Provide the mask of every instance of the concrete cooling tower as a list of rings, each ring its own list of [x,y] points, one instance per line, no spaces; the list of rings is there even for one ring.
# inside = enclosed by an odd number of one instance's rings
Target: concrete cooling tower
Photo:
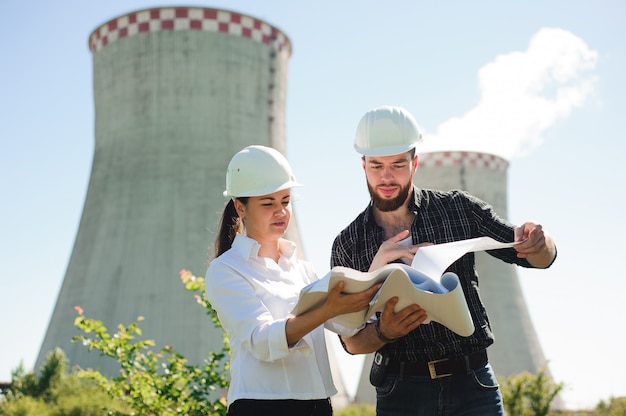
[[[95,147],[91,174],[79,228],[66,273],[36,364],[40,369],[48,352],[58,346],[64,350],[72,365],[97,369],[108,375],[116,374],[118,367],[114,361],[71,341],[79,332],[72,324],[76,316],[74,305],[82,306],[86,316],[101,320],[113,332],[119,323],[130,324],[140,315],[146,318],[141,324],[145,338],[156,339],[158,347],[171,345],[194,363],[202,363],[208,352],[221,350],[222,338],[207,315],[181,283],[178,272],[184,268],[204,277],[221,214],[226,201],[222,194],[228,162],[235,153],[251,143],[272,146],[285,154],[285,116],[287,67],[291,52],[290,39],[278,29],[258,19],[231,11],[191,7],[174,7],[136,11],[113,19],[95,29],[89,38],[89,47],[93,55],[93,80],[95,111]],[[294,215],[287,237],[300,243]]]
[[[505,263],[483,252],[477,252],[476,257],[476,267],[479,278],[481,297],[487,309],[492,329],[496,339],[494,344],[488,348],[488,356],[498,376],[506,376],[526,371],[534,373],[546,363],[529,315],[518,279],[516,266]],[[419,165],[414,180],[415,185],[421,188],[444,190],[461,189],[491,204],[501,217],[507,219],[507,176],[508,162],[504,159],[489,153],[459,152],[435,152],[419,154]],[[372,356],[367,356],[357,391],[356,400],[363,402],[375,402],[375,392],[368,379]]]

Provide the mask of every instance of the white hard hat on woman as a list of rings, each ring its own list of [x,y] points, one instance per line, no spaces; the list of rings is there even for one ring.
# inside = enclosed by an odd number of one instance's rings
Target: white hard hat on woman
[[[234,198],[266,195],[281,190],[302,185],[298,183],[286,158],[277,149],[259,145],[252,145],[246,147],[233,156],[227,168],[226,181],[226,189],[223,196]]]

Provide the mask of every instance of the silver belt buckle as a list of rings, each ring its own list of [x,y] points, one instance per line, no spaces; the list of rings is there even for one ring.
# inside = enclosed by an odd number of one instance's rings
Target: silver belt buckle
[[[449,359],[445,358],[444,359],[434,360],[427,363],[431,379],[436,379],[450,376],[453,374],[451,373],[441,374],[437,374],[436,367],[435,369],[435,364],[441,362],[446,361]]]

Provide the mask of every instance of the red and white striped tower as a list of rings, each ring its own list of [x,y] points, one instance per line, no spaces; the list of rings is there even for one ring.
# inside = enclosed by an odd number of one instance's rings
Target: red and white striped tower
[[[487,309],[492,329],[496,338],[495,342],[488,350],[489,358],[497,375],[506,376],[524,371],[535,372],[545,364],[545,359],[529,315],[517,275],[516,266],[507,264],[483,252],[477,252],[476,257],[476,267],[479,279],[481,297]],[[498,156],[481,152],[448,151],[420,153],[418,170],[414,178],[415,185],[421,188],[444,190],[461,189],[489,203],[501,217],[507,218],[507,177],[508,161]],[[364,402],[375,402],[375,392],[368,379],[371,362],[370,356],[365,361],[362,375],[357,392],[356,400]]]
[[[287,66],[291,53],[291,42],[283,32],[262,20],[236,12],[198,7],[165,7],[137,11],[112,19],[94,30],[89,39],[89,47],[93,55],[93,80],[95,111],[95,148],[89,185],[77,236],[66,274],[35,366],[40,368],[48,352],[58,346],[64,350],[72,365],[95,368],[110,376],[117,372],[117,363],[70,340],[79,333],[73,326],[76,304],[84,309],[86,316],[100,319],[113,331],[119,323],[130,323],[140,316],[146,317],[141,324],[145,338],[156,339],[160,346],[171,345],[193,363],[201,363],[210,351],[220,351],[222,338],[202,309],[184,288],[178,276],[180,269],[188,269],[201,276],[205,273],[221,213],[226,201],[223,195],[227,164],[234,153],[251,144],[271,146],[286,153],[285,122]],[[301,245],[294,215],[287,237]],[[344,392],[337,374],[336,386]]]

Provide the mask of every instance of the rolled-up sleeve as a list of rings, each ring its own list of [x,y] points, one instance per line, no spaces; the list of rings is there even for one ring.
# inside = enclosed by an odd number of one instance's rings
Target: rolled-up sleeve
[[[331,320],[325,323],[324,326],[327,329],[339,335],[346,337],[350,337],[355,335],[362,330],[366,326],[364,324],[356,328],[348,328],[342,325],[336,323]]]

